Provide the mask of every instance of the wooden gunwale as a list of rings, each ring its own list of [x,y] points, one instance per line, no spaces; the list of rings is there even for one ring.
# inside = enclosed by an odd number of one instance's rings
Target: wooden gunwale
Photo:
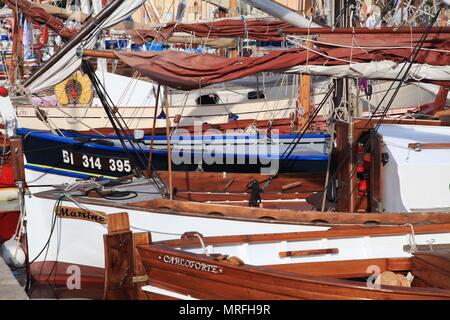
[[[172,212],[197,213],[203,213],[204,216],[210,213],[219,213],[226,217],[234,217],[256,219],[263,217],[271,217],[279,221],[301,223],[312,223],[319,220],[329,222],[322,225],[339,224],[348,224],[357,225],[369,222],[374,222],[382,224],[404,224],[409,223],[413,224],[426,223],[446,223],[450,222],[450,216],[446,213],[426,212],[428,213],[361,213],[339,212],[298,211],[293,210],[281,209],[275,210],[271,209],[244,207],[239,207],[227,205],[211,204],[176,201],[170,201],[163,199],[158,199],[145,202],[129,203],[130,207],[150,209],[166,208]]]
[[[271,217],[270,223],[296,224],[309,225],[325,226],[329,227],[343,225],[361,225],[367,223],[372,223],[384,225],[402,225],[408,223],[415,225],[420,224],[443,223],[450,223],[450,214],[446,213],[433,212],[413,213],[361,213],[339,212],[299,211],[294,210],[280,209],[272,209],[245,207],[229,205],[200,203],[179,201],[172,201],[164,199],[160,199],[138,202],[131,202],[124,204],[114,203],[97,198],[89,197],[77,197],[77,201],[81,203],[102,206],[114,207],[119,209],[138,210],[153,213],[200,217],[216,219],[237,220],[267,223],[269,220],[261,220],[265,217]],[[56,200],[59,194],[54,191],[44,191],[34,195],[37,197]]]
[[[278,241],[296,241],[307,240],[330,239],[362,237],[368,236],[372,237],[406,235],[412,233],[411,226],[379,226],[377,227],[340,227],[322,231],[313,231],[263,234],[220,236],[203,237],[204,245],[220,245],[246,243],[264,243]],[[429,225],[414,226],[414,234],[441,233],[450,233],[450,224],[433,224]],[[184,248],[189,247],[196,247],[200,246],[198,238],[187,238],[183,239],[179,239],[154,242],[157,244],[172,247]]]

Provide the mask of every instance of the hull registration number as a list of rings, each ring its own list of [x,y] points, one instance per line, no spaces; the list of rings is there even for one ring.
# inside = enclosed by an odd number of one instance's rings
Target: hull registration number
[[[129,159],[121,158],[115,158],[107,157],[109,158],[93,155],[89,155],[77,152],[68,151],[63,149],[62,152],[63,162],[74,166],[97,170],[108,170],[114,172],[120,172],[131,173],[132,169],[131,164]]]

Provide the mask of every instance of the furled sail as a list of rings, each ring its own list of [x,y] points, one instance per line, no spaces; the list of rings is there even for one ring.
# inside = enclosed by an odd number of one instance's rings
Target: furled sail
[[[253,39],[263,41],[281,41],[284,34],[294,34],[305,29],[300,30],[286,23],[279,20],[252,20],[224,19],[212,22],[188,23],[169,23],[158,28],[140,29],[127,31],[133,38],[136,43],[142,43],[143,39],[150,41],[154,39],[157,41],[166,41],[175,32],[182,32],[191,34],[196,37],[225,38],[247,37]]]
[[[232,59],[225,58],[209,54],[191,54],[173,51],[161,52],[137,52],[133,53],[119,52],[114,53],[119,59],[144,75],[157,82],[177,89],[186,90],[198,89],[212,84],[224,82],[252,75],[261,72],[273,72],[291,69],[294,73],[299,66],[306,67],[301,71],[307,71],[309,66],[331,67],[342,66],[353,69],[354,75],[360,77],[364,68],[357,68],[355,64],[366,64],[367,73],[377,78],[377,65],[367,65],[373,62],[384,62],[383,68],[393,75],[399,64],[409,61],[411,53],[411,48],[387,48],[327,47],[311,51],[300,48],[288,50],[277,50],[261,57],[243,57]],[[450,46],[450,41],[448,40],[431,49],[422,49],[414,62],[420,65],[440,66],[435,71],[442,71],[427,76],[425,72],[419,73],[425,77],[422,81],[450,81],[449,73],[450,57],[448,53]],[[417,72],[417,68],[411,68],[413,72]]]
[[[67,28],[61,20],[49,13],[48,13],[42,8],[27,0],[4,0],[4,2],[9,8],[14,9],[19,9],[34,22],[43,25],[47,26],[54,31],[64,39],[69,39],[73,37],[79,30]]]
[[[155,40],[159,42],[168,40],[173,34],[178,32],[190,34],[196,37],[223,38],[234,38],[238,37],[242,38],[246,37],[261,41],[283,41],[287,35],[310,35],[318,38],[323,42],[330,42],[336,44],[340,44],[351,45],[352,41],[360,45],[382,46],[391,46],[394,38],[396,45],[410,45],[420,39],[426,28],[419,27],[415,28],[400,28],[396,29],[392,28],[371,29],[365,28],[341,28],[334,30],[330,28],[320,28],[312,29],[295,27],[279,20],[273,19],[254,19],[250,20],[234,19],[223,19],[210,22],[184,23],[168,23],[164,25],[155,25],[146,29],[126,30],[133,38],[133,42],[140,43]],[[423,44],[425,48],[429,42],[434,42],[450,32],[450,28],[435,27],[430,30],[429,35],[430,40]]]
[[[97,43],[99,31],[103,29],[108,28],[118,23],[126,18],[140,6],[146,0],[125,0],[121,1],[117,0],[110,3],[104,10],[104,14],[101,13],[89,23],[85,24],[79,33],[79,36],[74,38],[66,44],[62,51],[51,58],[46,65],[28,80],[24,85],[25,89],[32,93],[37,92],[55,85],[59,83],[75,72],[81,66],[81,58],[77,54],[77,48],[81,46],[86,49],[93,49]],[[90,30],[86,35],[83,34]]]

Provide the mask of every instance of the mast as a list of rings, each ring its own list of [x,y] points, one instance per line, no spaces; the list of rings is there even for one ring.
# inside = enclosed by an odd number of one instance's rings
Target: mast
[[[238,5],[237,0],[230,0],[229,11],[228,10],[229,15],[233,17],[238,15]]]
[[[155,107],[153,119],[152,132],[150,148],[149,155],[148,165],[147,170],[149,177],[153,174],[152,170],[152,166],[153,150],[155,133],[157,114],[157,109],[158,111],[160,92],[161,86],[162,85],[158,84],[157,91],[157,93],[155,101]]]
[[[18,63],[18,51],[20,46],[19,35],[19,27],[20,23],[18,18],[19,14],[18,9],[15,9],[11,8],[13,13],[14,26],[13,29],[13,38],[12,55],[10,71],[10,81],[12,86],[15,83]]]
[[[237,0],[230,0],[229,4],[229,8],[228,13],[229,17],[233,17],[237,16]],[[237,58],[238,56],[238,49],[234,48],[232,49],[231,50],[231,58]],[[237,46],[240,47],[240,45]]]
[[[168,104],[168,88],[165,84],[164,89],[164,105],[166,116],[166,126],[167,148],[167,155],[169,178],[169,199],[172,200],[173,198],[173,190],[172,175],[172,171],[171,150],[171,141],[170,136],[171,138],[170,128],[171,124],[170,123],[170,118]]]
[[[312,75],[302,75],[299,86],[298,102],[299,106],[302,106],[304,113],[301,119],[297,115],[297,130],[299,131],[303,129],[304,125],[308,122],[311,112],[311,97],[312,79]],[[310,41],[306,41],[305,46],[308,48],[312,48],[314,44]],[[312,38],[308,37],[308,40]]]
[[[320,28],[321,26],[313,22],[293,11],[281,5],[270,0],[242,0],[252,6],[277,18],[284,21],[289,24],[296,27],[303,28]],[[233,1],[231,0],[230,3]]]

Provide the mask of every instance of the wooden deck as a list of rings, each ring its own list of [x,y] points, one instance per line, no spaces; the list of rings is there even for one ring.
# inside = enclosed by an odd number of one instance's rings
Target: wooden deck
[[[11,271],[2,258],[0,256],[0,300],[28,300],[28,297],[23,289],[19,284],[15,278]]]

